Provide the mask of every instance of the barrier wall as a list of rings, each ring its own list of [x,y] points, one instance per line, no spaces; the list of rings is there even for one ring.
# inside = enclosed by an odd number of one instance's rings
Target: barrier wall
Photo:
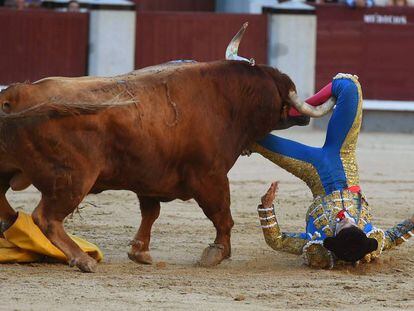
[[[314,10],[284,10],[274,9],[267,12],[271,12],[269,16],[269,35],[268,54],[269,64],[274,67],[289,75],[295,83],[298,93],[301,98],[307,98],[314,94],[315,88],[314,79],[315,75],[316,45],[316,16]]]
[[[136,69],[176,59],[191,59],[199,61],[209,61],[223,59],[227,45],[245,21],[251,22],[240,46],[239,55],[255,58],[257,63],[267,63],[267,16],[263,15],[224,14],[208,13],[179,13],[146,12],[137,14],[136,44]]]
[[[88,74],[96,76],[110,76],[122,74],[132,71],[135,67],[135,58],[136,16],[136,12],[133,6],[129,8],[107,10],[104,8],[100,10],[92,10],[90,13],[89,59]]]
[[[234,13],[245,13],[262,14],[262,7],[271,7],[276,5],[279,1],[271,0],[216,0],[216,7],[217,11],[221,12]]]
[[[342,6],[333,6],[325,5],[317,7],[317,50],[316,73],[316,87],[320,88],[330,81],[336,72],[350,72],[358,75],[363,86],[364,97],[368,99],[385,100],[414,101],[414,8],[399,8],[395,7],[364,9],[347,9]],[[381,102],[377,105],[381,109]]]
[[[81,76],[87,74],[87,65],[89,18],[89,13],[70,13],[39,9],[19,11],[0,7],[0,45],[1,49],[0,56],[0,85],[6,85],[11,83],[29,80],[34,81],[47,76]]]

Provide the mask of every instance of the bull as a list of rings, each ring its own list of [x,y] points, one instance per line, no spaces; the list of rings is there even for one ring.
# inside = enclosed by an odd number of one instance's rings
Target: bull
[[[149,250],[151,227],[160,214],[160,202],[194,199],[216,228],[215,242],[204,250],[200,263],[205,266],[214,266],[231,255],[230,236],[233,222],[230,210],[229,182],[227,174],[243,150],[272,130],[283,129],[299,123],[306,123],[310,117],[289,117],[288,111],[292,107],[307,115],[316,116],[325,114],[334,104],[328,102],[325,106],[313,107],[298,100],[294,83],[286,74],[266,65],[255,65],[238,59],[204,63],[186,62],[174,62],[151,67],[114,77],[46,78],[33,83],[23,83],[12,85],[0,93],[0,219],[11,225],[18,215],[7,200],[5,194],[8,189],[23,190],[32,184],[41,192],[41,200],[31,215],[33,220],[50,241],[66,255],[69,264],[85,272],[95,272],[97,262],[81,250],[64,231],[63,222],[89,193],[99,193],[105,190],[129,190],[137,193],[142,217],[140,226],[132,242],[128,256],[132,261],[148,264],[152,262]],[[228,46],[236,52],[227,56],[236,56],[238,43],[241,37],[240,32]]]

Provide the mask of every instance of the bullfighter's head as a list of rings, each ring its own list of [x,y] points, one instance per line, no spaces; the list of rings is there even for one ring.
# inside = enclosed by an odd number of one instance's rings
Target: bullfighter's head
[[[328,237],[324,240],[323,245],[324,247],[335,254],[338,259],[354,263],[362,259],[366,255],[378,249],[378,242],[376,239],[367,237],[363,230],[357,227],[353,219],[344,217],[343,219],[339,219],[336,228],[336,235],[333,237]]]

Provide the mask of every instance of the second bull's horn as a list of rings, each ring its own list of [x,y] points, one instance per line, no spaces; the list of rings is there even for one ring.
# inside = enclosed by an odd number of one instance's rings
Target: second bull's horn
[[[242,38],[248,26],[248,22],[245,22],[242,27],[239,31],[233,38],[229,44],[226,50],[226,55],[225,53],[226,60],[231,60],[244,61],[248,62],[253,66],[255,65],[255,61],[252,57],[250,60],[246,58],[237,55],[239,46]]]
[[[330,111],[331,111],[334,106],[336,102],[334,98],[330,97],[326,102],[318,106],[314,106],[310,105],[305,102],[300,100],[296,92],[292,91],[289,94],[292,104],[300,113],[306,116],[317,118],[325,115]]]

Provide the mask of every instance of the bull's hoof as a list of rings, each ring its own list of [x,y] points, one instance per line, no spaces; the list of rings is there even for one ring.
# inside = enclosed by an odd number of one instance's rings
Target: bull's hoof
[[[203,252],[201,258],[199,262],[200,266],[205,267],[212,267],[217,265],[223,260],[229,256],[225,256],[225,248],[223,245],[219,244],[210,244]]]
[[[69,266],[73,267],[74,266],[78,267],[82,272],[88,273],[92,273],[96,272],[97,265],[97,261],[91,257],[86,254],[80,258],[70,260],[69,262]]]
[[[144,264],[152,264],[152,258],[149,251],[147,250],[143,250],[144,248],[144,243],[137,239],[135,239],[130,242],[131,248],[129,252],[128,253],[128,258],[133,261],[137,263]]]
[[[149,251],[135,251],[135,253],[132,249],[129,253],[128,251],[128,258],[133,261],[137,263],[144,264],[149,264],[149,265],[153,263],[153,261]]]

